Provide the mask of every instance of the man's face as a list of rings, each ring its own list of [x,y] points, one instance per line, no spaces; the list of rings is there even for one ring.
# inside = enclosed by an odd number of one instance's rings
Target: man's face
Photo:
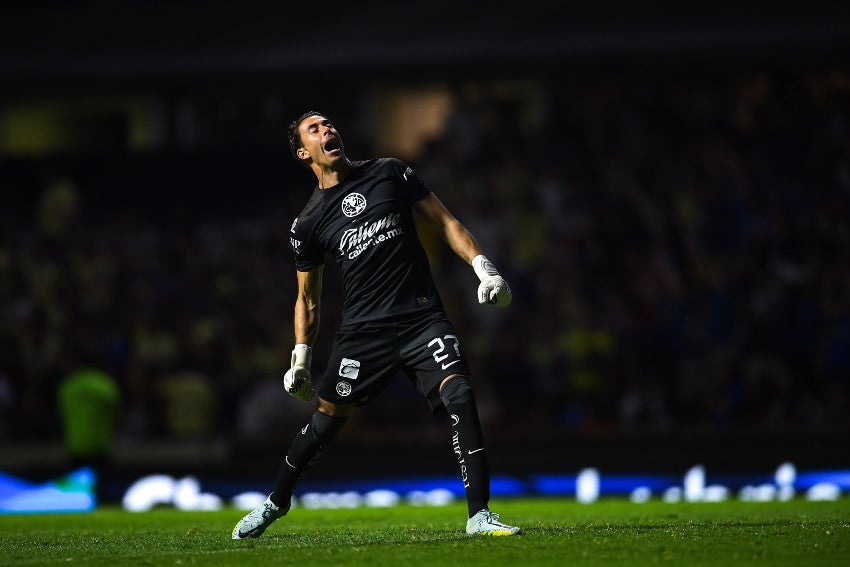
[[[299,159],[310,159],[319,166],[331,166],[336,162],[345,159],[344,147],[341,137],[328,118],[320,115],[313,115],[304,119],[298,127],[302,145],[298,152]]]

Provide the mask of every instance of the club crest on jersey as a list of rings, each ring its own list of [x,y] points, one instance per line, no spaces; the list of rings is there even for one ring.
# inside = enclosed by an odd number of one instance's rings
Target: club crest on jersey
[[[336,391],[339,396],[345,397],[351,394],[352,390],[351,384],[345,381],[341,381],[336,384]]]
[[[361,193],[351,193],[342,200],[341,207],[343,214],[348,217],[354,217],[362,213],[366,206],[366,199]]]

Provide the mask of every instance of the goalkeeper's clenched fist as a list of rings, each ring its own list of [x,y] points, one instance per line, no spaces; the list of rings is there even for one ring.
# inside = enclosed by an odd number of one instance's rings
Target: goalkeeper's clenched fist
[[[304,401],[311,401],[315,394],[311,379],[311,374],[310,370],[312,355],[312,349],[308,345],[302,344],[297,344],[292,352],[291,361],[291,368],[286,371],[283,381],[286,391],[295,397]]]
[[[480,254],[472,260],[472,266],[481,281],[478,288],[478,300],[480,304],[490,304],[500,307],[507,307],[511,302],[512,296],[511,291],[506,281],[501,277],[493,264],[483,255]]]

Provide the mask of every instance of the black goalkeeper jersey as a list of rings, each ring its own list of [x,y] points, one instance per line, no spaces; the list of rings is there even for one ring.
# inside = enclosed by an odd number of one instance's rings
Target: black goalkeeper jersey
[[[332,256],[341,268],[344,290],[342,324],[376,320],[442,307],[430,270],[428,260],[417,234],[412,204],[431,192],[405,163],[395,158],[381,158],[354,162],[347,178],[338,185],[325,189],[316,188],[304,208],[291,226],[291,243],[297,271],[307,271],[323,264],[326,254]]]

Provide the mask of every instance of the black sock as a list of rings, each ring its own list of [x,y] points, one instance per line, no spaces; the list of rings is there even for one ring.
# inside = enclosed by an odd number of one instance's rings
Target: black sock
[[[317,460],[326,444],[331,441],[347,421],[347,417],[335,417],[316,411],[307,424],[295,437],[278,472],[274,489],[270,497],[273,503],[282,508],[288,506],[295,488],[304,474]]]
[[[458,460],[461,476],[467,497],[469,517],[488,506],[490,495],[490,475],[487,457],[483,442],[483,437],[475,401],[471,386],[466,377],[454,377],[445,384],[440,394],[449,415],[452,434],[452,448]]]

